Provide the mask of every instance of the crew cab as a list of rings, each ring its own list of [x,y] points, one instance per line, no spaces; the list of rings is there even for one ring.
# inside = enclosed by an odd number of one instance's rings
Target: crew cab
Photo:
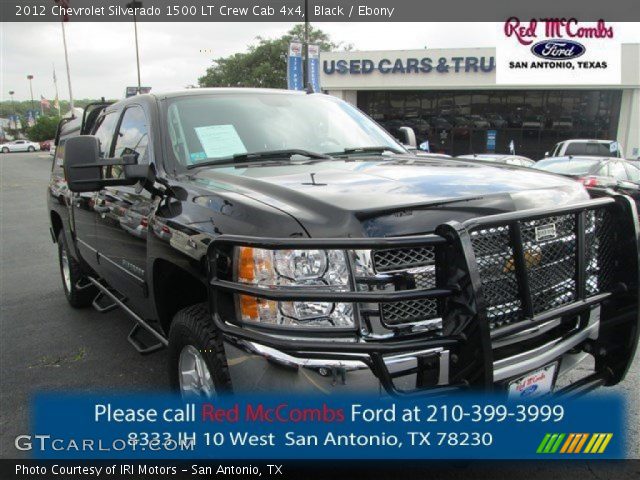
[[[556,175],[501,165],[413,155],[373,121],[351,105],[328,95],[263,89],[202,89],[166,94],[140,95],[85,111],[85,118],[60,125],[48,199],[52,238],[57,245],[63,290],[72,308],[92,306],[101,312],[120,307],[135,322],[128,341],[144,355],[168,347],[170,384],[184,394],[213,395],[227,391],[336,392],[370,391],[386,395],[429,395],[493,389],[517,396],[558,392],[575,394],[622,380],[633,358],[638,338],[638,227],[635,203],[623,195],[591,200],[582,184]],[[567,373],[591,358],[594,367],[561,385]]]

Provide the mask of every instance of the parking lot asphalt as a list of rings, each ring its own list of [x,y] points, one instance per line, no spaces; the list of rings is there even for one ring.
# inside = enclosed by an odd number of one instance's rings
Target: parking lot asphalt
[[[45,151],[30,154],[0,154],[0,458],[18,458],[24,456],[14,448],[14,436],[29,432],[29,403],[33,394],[40,391],[155,391],[167,388],[166,355],[164,351],[148,356],[141,356],[126,341],[133,322],[119,310],[100,315],[92,309],[73,310],[64,298],[58,267],[56,247],[51,241],[45,195],[51,167],[51,158]],[[610,389],[624,394],[628,406],[629,458],[640,458],[640,362],[638,353],[625,381]],[[557,478],[606,478],[612,472],[599,466],[585,465]],[[540,465],[529,468],[527,476],[543,471],[546,467]],[[628,478],[621,470],[616,478]]]

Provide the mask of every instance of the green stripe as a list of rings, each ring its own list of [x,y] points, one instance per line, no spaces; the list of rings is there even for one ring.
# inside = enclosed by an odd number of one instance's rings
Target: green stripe
[[[550,453],[556,453],[561,444],[562,440],[565,438],[565,434],[564,433],[559,435],[557,440],[553,447],[552,448]]]
[[[558,436],[558,434],[553,434],[551,437],[544,450],[544,453],[550,453],[550,451],[555,441]]]
[[[544,437],[537,450],[536,453],[542,453],[545,446],[551,435],[547,433]]]

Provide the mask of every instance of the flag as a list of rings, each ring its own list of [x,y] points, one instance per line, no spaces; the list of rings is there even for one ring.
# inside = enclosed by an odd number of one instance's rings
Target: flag
[[[509,150],[510,154],[515,154],[515,145],[513,140],[511,140],[509,144]]]
[[[41,96],[40,103],[43,108],[49,109],[50,107],[50,103],[42,94]]]
[[[64,8],[64,12],[62,16],[62,21],[66,22],[69,21],[69,17],[67,13],[66,14],[66,9],[69,8],[69,0],[54,0],[55,3],[59,5],[63,10]]]

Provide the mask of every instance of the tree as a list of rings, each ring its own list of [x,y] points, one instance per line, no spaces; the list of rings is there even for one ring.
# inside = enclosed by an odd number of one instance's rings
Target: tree
[[[30,140],[38,142],[54,138],[56,134],[57,128],[60,118],[51,116],[40,116],[32,127],[27,128],[26,131],[27,136]]]
[[[236,87],[286,88],[286,59],[289,43],[295,39],[302,39],[304,35],[304,25],[297,25],[287,33],[278,39],[268,39],[257,37],[258,45],[249,45],[247,53],[236,53],[228,57],[214,59],[213,64],[199,80],[199,86],[204,87]],[[340,49],[350,50],[353,46],[330,42],[329,34],[309,26],[309,42],[320,46],[321,51],[326,51]]]

